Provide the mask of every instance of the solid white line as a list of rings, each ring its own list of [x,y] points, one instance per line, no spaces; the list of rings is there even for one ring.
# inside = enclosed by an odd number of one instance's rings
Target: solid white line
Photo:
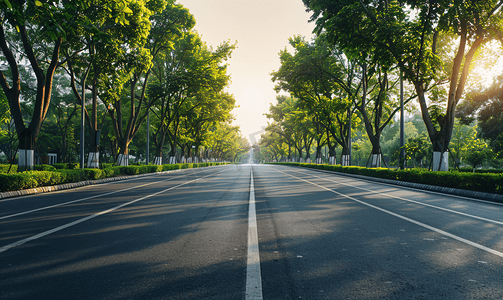
[[[91,187],[98,187],[96,186],[102,187],[106,185],[113,184],[123,183],[125,182],[143,179],[147,176],[149,175],[156,176],[166,172],[181,171],[179,170],[172,170],[168,171],[164,171],[159,173],[152,173],[140,174],[146,176],[140,176],[128,179],[122,179],[118,181],[113,181],[101,183],[98,185],[86,185],[74,188],[72,188],[72,190]],[[21,200],[25,198],[37,196],[41,195],[38,193],[34,193],[36,194],[30,194],[21,196],[13,197],[2,199],[0,199],[0,203],[4,202]],[[55,194],[56,193],[62,193],[67,192],[71,189],[61,189],[63,190],[58,190],[50,192],[51,193]],[[133,175],[136,176],[138,175]],[[48,193],[43,193],[46,194]]]
[[[484,221],[496,224],[503,225],[503,222],[495,220],[485,218],[465,213],[458,211],[429,204],[422,202],[417,201],[396,196],[391,195],[386,193],[377,192],[372,190],[356,186],[342,182],[337,181],[318,176],[312,174],[301,172],[297,172],[302,174],[311,176],[322,179],[327,181],[352,187],[358,189],[385,196],[405,201],[432,208],[449,212]],[[388,185],[383,183],[377,183],[375,184],[379,184]]]
[[[121,208],[143,200],[166,192],[177,188],[191,183],[204,178],[214,175],[215,174],[211,174],[206,176],[189,181],[167,189],[160,191],[138,199],[122,204],[112,208],[83,218],[67,224],[58,227],[38,234],[13,243],[7,245],[0,248],[0,253],[4,252],[10,249],[21,245],[26,243],[46,236],[70,227],[92,219],[99,216],[109,213]],[[216,174],[223,172],[222,170]]]
[[[391,215],[420,226],[449,237],[469,245],[493,254],[503,258],[503,253],[498,251],[476,243],[452,234],[431,226],[398,214],[362,201],[338,192],[331,189],[289,174],[279,170],[278,171],[284,174],[326,190],[344,197],[356,202],[378,210]]]
[[[262,292],[260,262],[258,239],[256,215],[254,187],[253,174],[253,169],[251,169],[249,212],[248,244],[247,272],[246,283],[246,293],[245,300],[263,300]]]
[[[31,213],[48,209],[80,202],[96,198],[126,191],[146,186],[157,183],[159,183],[175,179],[186,176],[184,175],[185,176],[181,176],[174,178],[170,178],[163,180],[145,184],[128,188],[116,191],[93,196],[75,200],[63,203],[53,205],[40,208],[23,212],[18,213],[1,217],[0,216],[0,220],[14,217]]]

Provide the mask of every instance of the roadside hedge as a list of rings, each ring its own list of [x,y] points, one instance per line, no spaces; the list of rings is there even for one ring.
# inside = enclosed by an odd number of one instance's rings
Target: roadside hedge
[[[413,169],[401,170],[381,168],[369,168],[353,166],[343,167],[340,165],[323,165],[300,163],[275,163],[277,164],[304,167],[366,176],[387,179],[403,181],[445,187],[475,191],[490,193],[503,194],[503,174],[499,173],[471,173],[454,171],[446,172],[434,172],[423,169]]]
[[[134,175],[159,172],[171,170],[205,167],[224,164],[225,163],[192,163],[190,164],[152,165],[143,165],[121,166],[108,167],[103,169],[69,169],[65,168],[64,164],[58,164],[56,167],[47,165],[37,166],[35,171],[16,172],[17,166],[12,166],[11,171],[8,175],[7,172],[9,165],[0,165],[0,192],[14,191],[18,190],[76,182],[90,180],[95,180],[126,175]]]

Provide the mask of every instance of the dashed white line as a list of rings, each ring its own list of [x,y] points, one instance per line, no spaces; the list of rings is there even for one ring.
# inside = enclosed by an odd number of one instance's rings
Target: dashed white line
[[[0,248],[0,253],[4,252],[12,248],[22,245],[26,243],[46,236],[51,234],[73,226],[84,222],[92,219],[99,216],[104,215],[119,209],[126,206],[130,205],[143,200],[166,192],[210,176],[212,176],[215,174],[211,174],[206,176],[195,179],[175,186],[134,200],[114,207],[110,209],[96,213],[64,225],[58,227],[38,234],[18,241],[4,246]],[[219,173],[223,171],[217,172]]]
[[[503,253],[498,251],[476,243],[471,241],[455,235],[434,227],[398,214],[376,206],[346,195],[323,186],[309,181],[281,171],[276,170],[284,174],[326,190],[359,203],[375,209],[407,221],[413,223],[422,227],[459,241],[466,244],[487,252],[498,256],[503,258]]]
[[[372,190],[357,186],[342,182],[337,182],[333,180],[311,174],[308,175],[328,181],[362,190],[392,198],[398,199],[404,201],[436,209],[445,211],[456,214],[461,215],[475,219],[496,224],[503,225],[503,222],[476,216],[458,211],[425,203],[392,195],[387,193],[377,192]],[[306,173],[300,172],[299,173],[307,175]],[[380,184],[385,184],[384,182]]]
[[[262,300],[263,298],[262,292],[261,277],[258,237],[256,217],[254,186],[253,175],[253,168],[251,172],[249,204],[249,212],[248,244],[247,270],[246,285],[246,293],[245,300]]]
[[[32,213],[44,210],[58,207],[62,206],[76,203],[104,196],[106,196],[126,191],[139,188],[153,184],[159,183],[176,179],[177,179],[183,176],[178,176],[180,177],[173,178],[169,178],[164,180],[148,183],[141,185],[115,191],[102,194],[88,197],[67,202],[57,204],[27,211],[1,217],[0,216],[0,220],[6,219],[14,217]]]

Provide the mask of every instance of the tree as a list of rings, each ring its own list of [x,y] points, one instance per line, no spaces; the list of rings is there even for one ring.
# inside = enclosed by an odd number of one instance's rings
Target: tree
[[[226,73],[226,66],[224,62],[230,55],[235,46],[227,42],[222,44],[215,50],[211,49],[203,42],[198,34],[193,32],[188,32],[179,40],[175,43],[174,48],[155,60],[153,70],[154,80],[149,89],[149,98],[156,103],[152,110],[157,120],[154,131],[154,138],[156,146],[156,164],[162,160],[162,151],[167,135],[170,146],[170,163],[175,163],[175,155],[178,142],[180,126],[185,113],[193,109],[199,101],[206,101],[197,95],[203,90],[212,90],[218,94],[229,83],[229,77]]]
[[[286,49],[280,53],[281,66],[279,70],[272,73],[272,80],[277,82],[276,91],[285,90],[299,100],[299,108],[311,114],[316,116],[316,121],[323,126],[328,135],[327,142],[329,146],[331,159],[335,157],[335,145],[331,141],[335,141],[343,147],[342,156],[344,165],[349,165],[351,127],[360,120],[353,116],[355,110],[352,105],[353,99],[357,95],[353,89],[354,69],[345,65],[341,61],[341,56],[335,55],[326,45],[323,38],[319,38],[312,44],[308,43],[302,38],[298,36],[290,39],[290,45],[296,50],[292,56]],[[341,83],[347,80],[348,84]],[[351,88],[343,88],[349,86]]]
[[[308,9],[314,13],[311,20],[316,21],[318,31],[325,30],[330,42],[341,47],[345,52],[357,57],[371,57],[373,61],[385,66],[397,64],[404,75],[414,86],[428,134],[434,150],[434,170],[448,170],[446,151],[452,135],[455,109],[463,94],[471,62],[476,52],[484,43],[497,36],[501,32],[500,9],[503,1],[489,0],[453,1],[431,1],[427,2],[414,0],[398,1],[374,1],[352,0],[335,2],[328,0],[303,0]],[[446,74],[442,74],[442,63],[437,50],[439,34],[456,35],[459,39],[455,55],[451,61]],[[447,96],[439,101],[442,105],[431,105],[426,94],[427,88],[443,79],[448,82]]]
[[[115,127],[117,142],[119,148],[129,143],[134,135],[138,121],[137,108],[135,100],[131,101],[127,109],[130,114],[130,122],[122,120],[123,106],[122,92],[125,85],[135,72],[140,74],[150,66],[152,57],[150,50],[146,46],[151,28],[151,17],[155,14],[160,14],[167,5],[168,1],[137,1],[126,0],[122,1],[103,1],[93,2],[84,12],[89,21],[78,28],[80,35],[69,41],[64,49],[67,62],[67,69],[71,79],[73,92],[80,104],[85,106],[86,100],[86,90],[91,91],[92,105],[90,116],[86,115],[87,123],[90,130],[91,144],[87,167],[99,167],[98,112],[98,106],[99,100],[103,103],[105,111],[109,114]],[[126,130],[122,130],[122,122],[128,123]],[[119,16],[116,11],[123,11]],[[130,83],[130,89],[135,85]],[[90,84],[86,83],[90,77]],[[77,89],[77,80],[80,87]]]
[[[7,98],[4,93],[0,91],[0,151],[4,152],[6,156],[7,163],[13,163],[16,152],[16,134],[15,129],[12,118],[10,113],[9,106]]]
[[[477,138],[476,125],[471,132],[464,145],[462,151],[467,161],[471,164],[474,170],[477,166],[481,166],[483,162],[489,159],[493,159],[494,153],[484,140]]]
[[[223,161],[234,161],[238,155],[248,151],[247,141],[245,145],[243,138],[240,134],[239,126],[233,126],[225,122],[221,122],[212,127],[209,133],[208,138],[206,141],[206,145],[207,157]]]
[[[266,127],[266,131],[270,131],[275,133],[284,140],[288,147],[288,151],[287,162],[292,162],[291,148],[295,143],[293,135],[294,132],[292,128],[285,123],[286,122],[285,117],[293,107],[293,103],[296,102],[294,98],[289,97],[282,95],[276,97],[277,101],[277,105],[270,104],[269,113],[264,114],[267,118],[272,120],[273,122]]]
[[[198,92],[194,97],[193,101],[188,109],[182,112],[183,116],[181,125],[183,133],[179,134],[184,138],[178,138],[179,146],[188,152],[183,151],[182,156],[194,157],[196,163],[198,159],[197,154],[204,142],[211,127],[218,123],[225,122],[229,123],[234,119],[230,112],[235,106],[235,100],[233,96],[227,93],[213,90],[212,88],[205,88]]]
[[[0,1],[0,48],[9,68],[9,74],[0,69],[0,83],[9,103],[10,112],[13,118],[19,143],[20,155],[18,170],[33,169],[34,159],[34,146],[49,107],[50,102],[53,76],[58,65],[60,49],[64,38],[72,32],[72,26],[75,22],[72,15],[77,12],[75,3],[64,7],[52,2],[44,3],[37,1],[20,1]],[[20,106],[21,85],[20,66],[27,61],[36,77],[37,87],[33,113],[27,127]],[[44,47],[51,50],[50,56],[40,56]]]
[[[502,76],[498,76],[490,87],[481,91],[476,91],[469,93],[464,101],[460,103],[456,112],[462,124],[470,125],[476,120],[480,131],[480,137],[489,141],[490,145],[496,153],[499,158],[503,158],[503,78]]]
[[[129,69],[129,79],[126,85],[130,90],[124,90],[124,95],[114,103],[108,103],[113,105],[114,109],[108,110],[118,142],[119,148],[119,156],[118,163],[122,165],[127,165],[128,149],[129,144],[144,122],[151,107],[154,105],[156,98],[150,99],[145,98],[153,63],[150,62],[158,56],[161,56],[171,49],[175,40],[181,37],[182,33],[189,31],[195,24],[194,18],[183,6],[173,4],[175,0],[170,0],[166,8],[157,4],[148,6],[153,13],[150,18],[151,26],[150,32],[145,45],[136,49],[135,54],[130,56],[125,67]],[[128,104],[128,110],[122,110],[123,104]]]
[[[277,96],[278,104],[275,106],[271,104],[269,109],[270,113],[265,115],[270,119],[272,118],[275,121],[267,127],[265,131],[270,131],[285,139],[288,145],[288,160],[291,161],[291,146],[297,151],[296,160],[300,161],[304,160],[303,154],[306,149],[306,160],[310,155],[310,149],[313,139],[311,128],[312,123],[309,119],[309,117],[305,110],[301,109],[298,99],[293,97]]]
[[[273,131],[266,131],[261,137],[259,144],[265,160],[272,162],[278,162],[282,160],[286,156],[288,151],[287,146],[283,137],[279,136],[279,134]]]
[[[412,162],[414,168],[418,163],[423,168],[423,161],[428,155],[431,150],[431,144],[427,141],[428,138],[426,134],[422,134],[417,136],[408,138],[408,142],[404,145],[406,155],[405,159]]]

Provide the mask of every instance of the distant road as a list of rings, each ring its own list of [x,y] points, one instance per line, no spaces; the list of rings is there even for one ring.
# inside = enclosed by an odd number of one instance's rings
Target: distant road
[[[293,167],[265,165],[227,165],[148,176],[57,192],[0,200],[0,299],[363,299],[503,299],[503,206],[458,197],[426,192]]]

